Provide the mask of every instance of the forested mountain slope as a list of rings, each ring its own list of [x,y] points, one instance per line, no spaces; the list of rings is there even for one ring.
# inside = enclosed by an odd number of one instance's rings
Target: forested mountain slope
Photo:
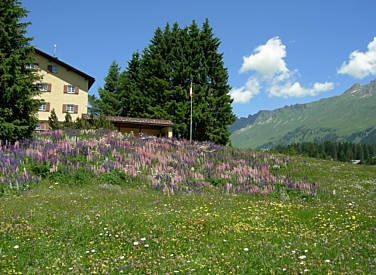
[[[339,96],[332,97],[305,104],[298,104],[281,108],[271,111],[261,111],[254,115],[251,115],[247,118],[239,118],[230,128],[232,146],[242,148],[269,148],[279,145],[285,145],[293,143],[308,142],[337,141],[347,141],[357,143],[365,143],[376,144],[376,80],[372,80],[369,84],[365,85],[356,84]]]

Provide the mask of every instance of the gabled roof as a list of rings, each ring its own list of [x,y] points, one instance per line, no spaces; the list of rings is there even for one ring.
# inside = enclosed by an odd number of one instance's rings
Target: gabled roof
[[[88,91],[92,85],[95,81],[95,78],[94,78],[87,74],[79,70],[64,62],[60,60],[56,57],[54,57],[34,47],[34,49],[35,53],[48,59],[49,60],[54,62],[64,67],[68,70],[72,71],[78,74],[84,78],[88,80]]]
[[[115,116],[105,116],[106,119],[112,122],[119,123],[129,124],[140,125],[161,126],[166,127],[175,125],[171,121],[167,120],[154,119],[140,118],[134,118]],[[84,114],[83,113],[82,118],[86,120],[90,120],[92,115]],[[100,117],[96,115],[92,117],[95,119],[97,119]]]

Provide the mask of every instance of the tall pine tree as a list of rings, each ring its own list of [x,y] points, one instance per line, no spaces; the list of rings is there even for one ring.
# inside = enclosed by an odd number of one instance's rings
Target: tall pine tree
[[[132,117],[139,117],[171,120],[174,124],[174,136],[189,139],[190,109],[189,86],[193,81],[193,140],[210,141],[221,144],[228,144],[230,134],[227,128],[236,120],[231,107],[232,100],[228,94],[231,88],[228,84],[228,73],[223,62],[223,54],[218,52],[220,44],[220,40],[214,36],[212,29],[206,19],[201,30],[194,20],[190,26],[182,28],[176,23],[171,27],[167,23],[164,29],[157,28],[148,46],[141,53],[134,53],[125,70],[119,74],[119,68],[115,62],[110,66],[104,87],[99,89],[100,100],[90,95],[91,113],[106,115],[118,115]]]
[[[41,103],[33,97],[39,94],[38,83],[39,78],[34,69],[30,69],[30,66],[33,62],[32,58],[33,48],[30,44],[31,38],[25,37],[26,32],[26,28],[30,23],[19,22],[27,15],[27,10],[22,7],[20,2],[15,0],[2,0],[0,3],[0,140],[7,140],[13,142],[21,139],[30,137],[36,126],[37,120],[35,115]]]
[[[142,76],[140,54],[137,52],[132,55],[132,59],[128,63],[127,68],[120,75],[119,79],[120,101],[121,106],[120,115],[127,117],[148,117],[147,109],[149,97],[145,97],[142,91],[142,82],[141,80]]]
[[[118,64],[114,60],[109,68],[107,76],[105,78],[105,83],[103,88],[99,87],[98,92],[100,98],[98,100],[93,94],[89,98],[89,102],[91,106],[90,113],[103,115],[108,116],[119,116],[121,112],[121,103],[119,85],[120,68]]]
[[[122,95],[123,109],[122,114],[132,114],[140,115],[144,113],[144,117],[163,119],[168,119],[174,122],[174,136],[189,139],[190,106],[189,89],[190,82],[193,82],[193,140],[206,140],[225,145],[229,140],[228,126],[235,120],[231,105],[232,101],[229,95],[228,74],[223,62],[223,54],[218,53],[220,42],[214,35],[207,19],[200,29],[194,20],[189,27],[180,28],[176,22],[172,28],[167,23],[164,29],[157,28],[151,42],[144,50],[142,56],[133,57],[126,70],[122,74],[124,79],[121,83],[129,83],[122,86]],[[133,107],[141,110],[136,113],[129,112]],[[143,96],[137,96],[142,102],[135,100],[135,92]]]

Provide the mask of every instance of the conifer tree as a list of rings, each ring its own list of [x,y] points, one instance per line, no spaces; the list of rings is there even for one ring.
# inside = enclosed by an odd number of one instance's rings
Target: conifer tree
[[[120,92],[118,88],[119,82],[120,68],[117,63],[113,61],[109,68],[107,76],[105,78],[105,83],[103,88],[99,88],[98,93],[101,100],[97,100],[92,95],[90,104],[93,104],[93,107],[98,109],[100,115],[111,116],[116,116],[120,115],[121,110],[120,97]]]
[[[48,119],[48,122],[50,129],[55,130],[59,129],[60,127],[56,113],[54,108],[53,108],[50,115]]]
[[[225,145],[229,140],[228,126],[235,120],[231,105],[232,101],[229,95],[228,74],[223,62],[223,55],[217,51],[221,42],[215,37],[207,19],[200,29],[194,20],[189,27],[180,28],[176,22],[172,28],[167,23],[164,29],[157,28],[149,46],[144,49],[142,57],[132,60],[124,73],[128,77],[127,81],[131,82],[129,76],[133,75],[133,86],[122,85],[123,92],[122,97],[123,102],[128,101],[128,107],[124,105],[123,115],[135,101],[130,99],[135,91],[144,95],[137,98],[143,98],[144,104],[138,114],[145,113],[145,117],[161,119],[168,119],[174,122],[174,136],[189,139],[190,104],[189,91],[190,82],[193,82],[193,140],[206,140]],[[130,66],[133,61],[139,62],[136,67]],[[126,96],[127,100],[123,101]]]
[[[100,114],[100,99],[99,99],[94,95],[90,95],[89,93],[88,97],[88,101],[89,103],[88,112],[89,114],[98,115]]]
[[[91,107],[91,113],[106,115],[118,115],[132,117],[140,117],[172,120],[174,124],[174,136],[189,139],[190,106],[189,87],[193,81],[193,140],[210,141],[221,144],[226,144],[230,141],[228,127],[236,120],[231,107],[232,100],[228,94],[231,88],[228,84],[228,72],[224,66],[222,53],[218,53],[220,40],[214,36],[212,29],[206,19],[201,30],[194,20],[190,26],[182,28],[176,23],[171,27],[167,23],[164,29],[157,28],[148,46],[140,54],[135,52],[124,71],[119,75],[119,68],[115,62],[110,67],[104,88],[99,90],[100,100],[93,96],[89,97]]]
[[[146,111],[147,109],[149,97],[146,97],[142,90],[142,82],[141,80],[142,76],[140,54],[137,52],[132,55],[131,61],[129,61],[126,69],[120,75],[119,79],[120,101],[121,108],[120,113],[121,116],[130,117],[137,117],[135,118],[144,117],[149,117]]]
[[[30,66],[33,62],[32,58],[33,48],[30,44],[32,39],[25,37],[26,32],[26,28],[30,23],[21,22],[23,18],[27,16],[27,10],[22,7],[20,2],[15,0],[2,0],[0,3],[0,140],[7,140],[13,142],[21,139],[30,137],[37,124],[36,113],[40,104],[41,103],[33,97],[39,94],[38,83],[39,78],[34,69],[30,69]]]

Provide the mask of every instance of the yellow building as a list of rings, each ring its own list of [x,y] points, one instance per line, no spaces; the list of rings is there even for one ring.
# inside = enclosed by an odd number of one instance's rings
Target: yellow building
[[[45,101],[40,107],[37,114],[39,124],[36,130],[49,130],[48,119],[53,108],[54,109],[59,122],[64,122],[66,114],[70,113],[73,122],[78,118],[89,120],[92,118],[87,114],[88,106],[88,92],[95,80],[94,78],[56,58],[38,49],[34,48],[35,52],[34,63],[28,66],[37,70],[42,77],[40,88],[42,93],[37,97]],[[137,118],[115,117],[106,117],[114,126],[118,131],[132,133],[136,135],[143,134],[158,136],[172,137],[172,128],[174,124],[170,121],[166,120]]]
[[[67,113],[69,113],[74,121],[83,114],[87,114],[88,104],[88,92],[95,80],[94,78],[50,55],[38,49],[34,48],[35,52],[34,63],[29,65],[32,68],[37,69],[42,78],[40,88],[42,93],[37,97],[45,101],[45,103],[41,105],[37,114],[39,122],[38,126],[39,130],[48,130],[48,118],[54,108],[59,122],[63,122]]]

